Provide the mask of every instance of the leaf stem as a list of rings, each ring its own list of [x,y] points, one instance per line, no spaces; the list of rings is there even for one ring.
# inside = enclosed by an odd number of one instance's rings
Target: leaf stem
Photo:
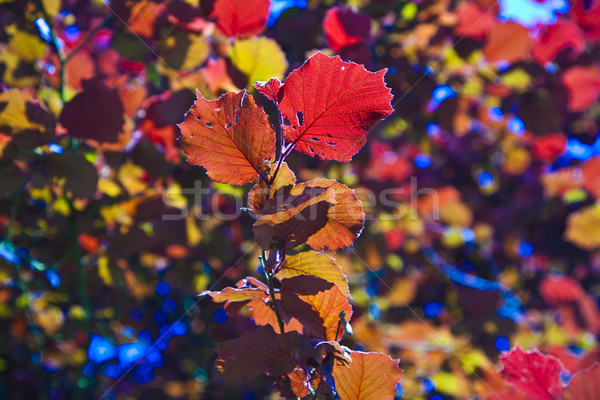
[[[272,303],[273,303],[273,309],[275,313],[281,333],[283,334],[285,329],[284,328],[284,323],[279,312],[276,300],[274,287],[273,286],[273,275],[268,273],[265,266],[266,254],[264,250],[262,255],[259,259],[263,268],[264,273],[266,278]]]

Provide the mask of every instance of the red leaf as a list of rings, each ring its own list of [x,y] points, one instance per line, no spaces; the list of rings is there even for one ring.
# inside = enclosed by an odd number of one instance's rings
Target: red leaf
[[[547,62],[552,61],[559,52],[567,47],[571,47],[576,55],[580,54],[585,48],[585,40],[579,27],[571,21],[566,20],[562,20],[550,26],[545,29],[538,39],[532,51],[532,57],[542,65]]]
[[[581,166],[581,173],[583,180],[583,187],[591,194],[596,198],[600,198],[600,157],[596,156],[585,161]]]
[[[378,122],[393,112],[390,102],[392,98],[390,89],[386,87],[383,79],[386,69],[372,74],[360,65],[343,61],[338,57],[330,57],[318,52],[288,76],[283,87],[283,93],[280,108],[284,118],[284,139],[294,143],[298,151],[325,159],[334,159],[340,161],[348,161],[364,145],[368,131]]]
[[[550,134],[536,139],[533,144],[533,154],[538,158],[543,161],[553,161],[557,157],[565,150],[566,144],[566,138],[563,134],[559,133],[557,134]]]
[[[563,387],[560,380],[560,374],[563,368],[562,364],[554,357],[542,354],[536,349],[525,352],[520,349],[518,345],[509,352],[503,354],[500,358],[503,368],[501,374],[505,380],[515,388],[523,392],[533,398],[543,400],[549,400],[560,399],[563,394]]]
[[[209,176],[218,182],[239,185],[256,181],[259,174],[263,174],[267,169],[266,159],[274,158],[275,133],[270,124],[267,116],[256,104],[253,98],[244,91],[237,93],[226,93],[217,100],[206,100],[198,91],[196,101],[185,117],[185,121],[179,125],[181,132],[180,140],[188,158],[190,164],[201,165],[206,169]]]
[[[565,391],[565,400],[595,400],[600,399],[600,364],[596,363],[593,366],[586,370],[578,373],[571,379]]]
[[[600,24],[597,23],[600,19],[600,1],[596,0],[574,0],[571,16],[574,22],[578,24],[583,31],[588,40],[593,41],[600,39]]]
[[[323,28],[331,49],[338,53],[342,48],[358,44],[370,38],[371,20],[369,16],[359,13],[353,9],[348,7],[340,8],[334,6],[328,10],[323,21]]]
[[[254,88],[259,92],[269,99],[273,101],[278,102],[278,95],[282,86],[280,81],[276,78],[270,78],[268,82],[258,81],[254,84]]]
[[[579,300],[585,293],[580,284],[571,278],[563,276],[552,275],[546,278],[540,285],[540,292],[547,302],[552,303],[571,302]]]
[[[377,353],[367,353],[355,351],[351,353],[352,363],[345,367],[337,366],[333,369],[333,376],[335,380],[336,389],[339,395],[341,400],[390,400],[394,399],[397,393],[396,387],[402,377],[402,371],[398,366],[398,362],[383,354]]]
[[[470,37],[478,39],[484,39],[487,33],[496,22],[495,17],[493,12],[487,12],[487,10],[475,2],[471,1],[467,1],[461,3],[456,10],[456,15],[458,19],[458,25],[454,28],[458,36]]]
[[[296,332],[277,334],[271,326],[261,326],[253,332],[245,333],[237,339],[225,341],[216,348],[217,355],[216,366],[221,374],[232,380],[239,378],[249,381],[256,373],[266,373],[270,375],[281,375],[289,373],[299,366],[298,361],[304,362],[313,354],[313,349],[307,339]]]
[[[76,95],[72,100],[65,104],[60,117],[60,122],[68,131],[70,135],[77,138],[91,139],[101,142],[114,142],[118,141],[118,136],[124,123],[124,109],[117,89],[108,88],[99,77],[83,82],[84,91]]]
[[[567,90],[569,95],[569,101],[568,106],[571,111],[582,111],[586,109],[594,103],[600,93],[600,68],[595,66],[591,67],[573,66],[564,72],[561,77],[561,81]]]
[[[348,301],[346,296],[337,285],[314,276],[306,275],[301,275],[295,277],[282,280],[280,292],[283,306],[287,313],[295,317],[303,324],[305,332],[324,340],[339,340],[344,332],[344,325],[339,324],[339,316],[342,310],[345,314],[345,321],[349,321],[352,314],[352,308]]]
[[[268,17],[270,4],[270,0],[216,0],[213,10],[210,16],[217,19],[217,26],[219,30],[229,37],[236,38],[246,38],[258,35],[263,31]]]

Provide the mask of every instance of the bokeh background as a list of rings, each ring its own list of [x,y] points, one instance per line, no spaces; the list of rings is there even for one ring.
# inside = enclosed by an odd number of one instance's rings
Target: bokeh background
[[[201,167],[188,165],[176,141],[179,123],[199,92],[208,99],[253,86],[254,81],[283,78],[317,50],[362,64],[371,71],[387,68],[386,81],[394,96],[395,113],[370,132],[366,146],[347,165],[294,154],[287,161],[301,180],[326,176],[378,198],[383,191],[397,189],[389,202],[365,200],[366,227],[351,249],[335,254],[349,279],[352,293],[354,335],[341,342],[353,349],[379,351],[400,359],[404,375],[398,398],[442,400],[459,399],[518,398],[498,375],[498,355],[518,343],[523,349],[536,347],[559,358],[571,373],[598,361],[600,274],[600,142],[598,138],[600,115],[600,0],[423,0],[351,0],[347,2],[304,0],[247,0],[248,20],[261,22],[253,33],[239,35],[226,29],[211,0],[79,1],[75,0],[3,1],[0,9],[0,399],[278,399],[268,377],[258,376],[251,382],[228,383],[213,367],[215,346],[255,326],[247,315],[229,316],[221,306],[195,295],[205,290],[219,290],[257,272],[259,249],[253,244],[252,216],[244,212],[236,220],[217,216],[236,213],[249,188],[211,183]],[[274,110],[265,98],[256,96],[268,113]],[[208,189],[200,197],[193,188]]]

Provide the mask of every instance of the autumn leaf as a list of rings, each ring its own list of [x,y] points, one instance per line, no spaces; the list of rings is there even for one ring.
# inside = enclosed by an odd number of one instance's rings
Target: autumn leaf
[[[595,204],[580,209],[570,214],[567,219],[567,227],[564,235],[567,240],[584,249],[593,250],[600,247],[600,206]]]
[[[264,29],[268,16],[270,4],[270,0],[216,0],[213,10],[209,17],[217,18],[217,28],[227,36],[234,38],[245,38],[254,36],[260,34]]]
[[[326,225],[315,234],[310,237],[306,242],[314,249],[320,251],[326,248],[333,251],[350,246],[353,242],[360,234],[363,228],[365,216],[362,208],[362,204],[355,194],[353,190],[344,185],[339,183],[334,180],[320,179],[305,182],[307,186],[314,187],[331,188],[335,193],[335,205],[328,210],[327,216],[328,220]]]
[[[583,111],[594,103],[600,94],[600,68],[596,66],[585,67],[576,65],[566,70],[561,76],[561,81],[567,90],[569,99],[568,106],[571,111]]]
[[[344,332],[344,324],[340,324],[340,313],[345,312],[345,321],[349,321],[352,314],[352,308],[345,295],[338,286],[315,276],[301,275],[282,280],[280,290],[283,307],[287,313],[294,316],[303,324],[305,332],[324,340],[339,340]]]
[[[248,381],[257,373],[265,373],[276,376],[289,373],[299,366],[298,361],[303,362],[312,355],[313,349],[307,339],[296,332],[277,334],[271,326],[262,326],[251,332],[246,332],[236,339],[225,341],[216,348],[217,355],[216,366],[219,372],[231,380],[241,378]]]
[[[198,296],[210,296],[212,300],[219,303],[224,302],[241,302],[254,300],[259,299],[267,299],[269,295],[264,290],[257,288],[237,288],[227,287],[221,291],[216,292],[212,291],[206,291],[199,294]]]
[[[579,372],[572,377],[565,391],[565,400],[594,400],[600,398],[600,363],[596,363],[591,367],[584,371]]]
[[[273,197],[266,201],[253,228],[256,240],[264,250],[274,246],[281,248],[292,248],[304,243],[328,223],[328,211],[335,203],[335,192],[330,188],[312,187],[304,183],[296,185],[283,187],[276,192]]]
[[[251,300],[247,305],[250,310],[250,315],[256,325],[269,325],[279,333],[279,323],[273,308],[271,308],[271,298],[266,298],[264,299]],[[302,334],[302,324],[295,318],[287,314],[283,308],[280,300],[276,300],[278,306],[279,312],[284,324],[284,332],[290,332],[295,331]]]
[[[489,62],[495,62],[499,61],[514,62],[524,59],[529,54],[532,44],[528,29],[517,23],[512,21],[504,22],[492,26],[488,33],[486,43],[483,49],[483,54]]]
[[[274,197],[276,192],[281,188],[296,183],[296,179],[294,174],[288,167],[287,163],[282,162],[276,176],[277,167],[276,163],[270,164],[269,167],[269,173],[267,177],[270,181],[275,175],[275,179],[270,186],[270,188],[266,180],[260,180],[251,190],[248,195],[248,205],[256,213],[260,212],[268,198]]]
[[[560,374],[563,368],[561,362],[552,356],[542,354],[536,349],[525,352],[517,345],[514,349],[501,355],[500,360],[503,366],[501,373],[506,382],[522,392],[533,398],[543,400],[553,400],[562,398],[563,394],[563,389],[560,378]]]
[[[280,81],[276,78],[272,78],[265,82],[261,81],[255,82],[254,87],[257,91],[266,97],[270,100],[277,102],[279,101],[278,97],[280,90],[282,86]]]
[[[117,142],[124,122],[124,109],[117,89],[108,88],[100,78],[95,78],[82,83],[84,90],[65,105],[60,116],[60,122],[72,137],[86,139],[92,139],[99,142]]]
[[[349,7],[342,8],[335,6],[328,10],[323,21],[323,29],[328,42],[332,50],[338,52],[345,47],[356,45],[370,38],[371,20],[368,15],[360,13]]]
[[[581,30],[574,22],[565,20],[560,20],[555,24],[542,28],[542,34],[540,34],[532,50],[532,57],[542,65],[553,60],[557,56],[559,52],[567,48],[571,48],[575,56],[578,55],[586,49],[585,40]]]
[[[402,377],[402,371],[398,366],[398,362],[390,357],[386,355],[378,353],[368,353],[355,351],[351,353],[352,363],[345,367],[337,366],[333,369],[333,376],[335,380],[336,389],[341,400],[391,400],[395,398],[397,393],[396,387]]]
[[[210,177],[218,182],[239,185],[256,181],[259,175],[263,175],[267,170],[266,160],[274,157],[275,133],[269,122],[266,114],[256,104],[252,96],[243,91],[236,93],[226,93],[217,100],[207,100],[197,90],[197,100],[187,114],[184,122],[179,125],[181,132],[180,140],[188,158],[190,164],[203,166]]]
[[[291,73],[284,82],[282,97],[280,103],[280,109],[284,117],[283,130],[285,140],[294,144],[296,149],[300,152],[325,159],[332,159],[340,161],[349,161],[356,152],[364,145],[368,131],[378,122],[393,112],[390,104],[392,97],[390,89],[386,87],[383,79],[386,69],[372,74],[360,65],[343,61],[338,57],[329,57],[319,52],[306,61],[302,66]]]
[[[252,87],[253,83],[257,81],[269,80],[270,78],[277,79],[282,79],[288,67],[288,63],[285,55],[275,40],[264,37],[254,38],[238,40],[233,43],[229,49],[229,53],[232,63],[242,72],[248,77],[249,87]]]
[[[297,276],[306,275],[312,275],[338,285],[344,294],[350,298],[350,294],[347,279],[343,273],[341,267],[337,264],[333,258],[327,255],[313,251],[308,251],[293,255],[288,255],[277,272],[275,276],[280,280]]]

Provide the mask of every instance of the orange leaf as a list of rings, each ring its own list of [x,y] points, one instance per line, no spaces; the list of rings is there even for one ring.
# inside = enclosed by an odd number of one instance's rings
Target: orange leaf
[[[240,302],[259,299],[264,299],[268,298],[268,294],[263,290],[256,288],[234,288],[228,287],[218,292],[207,291],[200,293],[199,296],[210,296],[214,301],[219,303],[224,302]]]
[[[256,240],[265,250],[274,247],[280,247],[292,248],[304,243],[311,236],[316,233],[328,223],[327,215],[330,208],[335,204],[334,192],[331,188],[312,187],[303,183],[296,185],[283,187],[277,191],[273,197],[267,200],[253,228]]]
[[[310,187],[328,187],[333,189],[335,193],[335,205],[329,209],[327,216],[328,220],[326,225],[320,230],[309,238],[307,242],[313,249],[320,251],[326,248],[333,251],[350,246],[353,242],[360,234],[364,226],[365,215],[362,209],[362,204],[357,197],[352,189],[333,180],[321,179],[317,179],[305,183]]]
[[[390,400],[394,399],[397,393],[396,387],[402,377],[402,370],[398,367],[398,363],[387,355],[376,353],[351,352],[352,363],[346,367],[336,366],[333,371],[333,376],[335,380],[337,392],[342,400]]]
[[[324,340],[339,340],[344,329],[339,323],[341,311],[345,312],[345,320],[349,321],[352,314],[352,308],[345,295],[338,286],[315,276],[304,275],[282,280],[280,289],[283,307],[288,314],[292,315],[302,323],[306,332]]]
[[[594,103],[600,93],[600,68],[595,66],[587,67],[577,65],[570,68],[563,73],[560,80],[567,90],[569,97],[568,108],[572,111],[582,111],[586,109]]]
[[[265,180],[260,180],[251,190],[248,195],[248,203],[250,208],[255,212],[260,212],[268,198],[270,198],[274,196],[277,190],[284,186],[293,185],[296,181],[295,175],[288,167],[287,163],[282,162],[278,172],[276,178],[272,184],[270,190]],[[273,163],[270,166],[270,171],[268,177],[270,180],[275,172],[277,164]]]
[[[262,326],[263,325],[269,325],[279,332],[279,325],[274,310],[269,306],[270,302],[270,299],[266,300],[257,299],[259,300],[254,300],[248,303],[248,307],[250,308],[250,314],[256,325]],[[288,316],[284,311],[279,301],[277,301],[279,309],[284,325],[284,332],[288,332],[295,331],[302,334],[302,324],[295,318]]]
[[[240,378],[249,381],[255,373],[266,373],[270,375],[283,375],[291,372],[298,366],[298,361],[304,362],[313,354],[313,349],[307,339],[296,332],[277,334],[271,326],[258,327],[254,332],[245,333],[237,339],[225,341],[216,348],[217,355],[216,366],[221,374],[232,380]]]
[[[489,31],[486,44],[483,50],[484,55],[489,62],[503,61],[512,62],[518,61],[524,59],[529,53],[532,44],[528,29],[515,22],[509,21],[510,22],[496,24]]]
[[[188,162],[195,165],[202,165],[212,179],[222,183],[238,185],[256,181],[258,177],[266,172],[267,168],[266,159],[274,158],[275,133],[268,121],[268,117],[256,104],[252,96],[243,91],[236,93],[226,93],[217,100],[206,100],[197,90],[197,100],[187,114],[184,122],[179,125],[182,133],[180,140],[188,158]]]
[[[595,363],[592,367],[584,371],[577,373],[571,380],[564,393],[565,400],[594,400],[600,398],[600,364]]]
[[[318,277],[335,284],[338,285],[344,294],[349,297],[350,295],[347,279],[343,273],[341,267],[337,264],[333,258],[325,254],[319,253],[312,251],[309,251],[286,257],[280,269],[275,276],[280,280],[302,275],[310,275]]]

